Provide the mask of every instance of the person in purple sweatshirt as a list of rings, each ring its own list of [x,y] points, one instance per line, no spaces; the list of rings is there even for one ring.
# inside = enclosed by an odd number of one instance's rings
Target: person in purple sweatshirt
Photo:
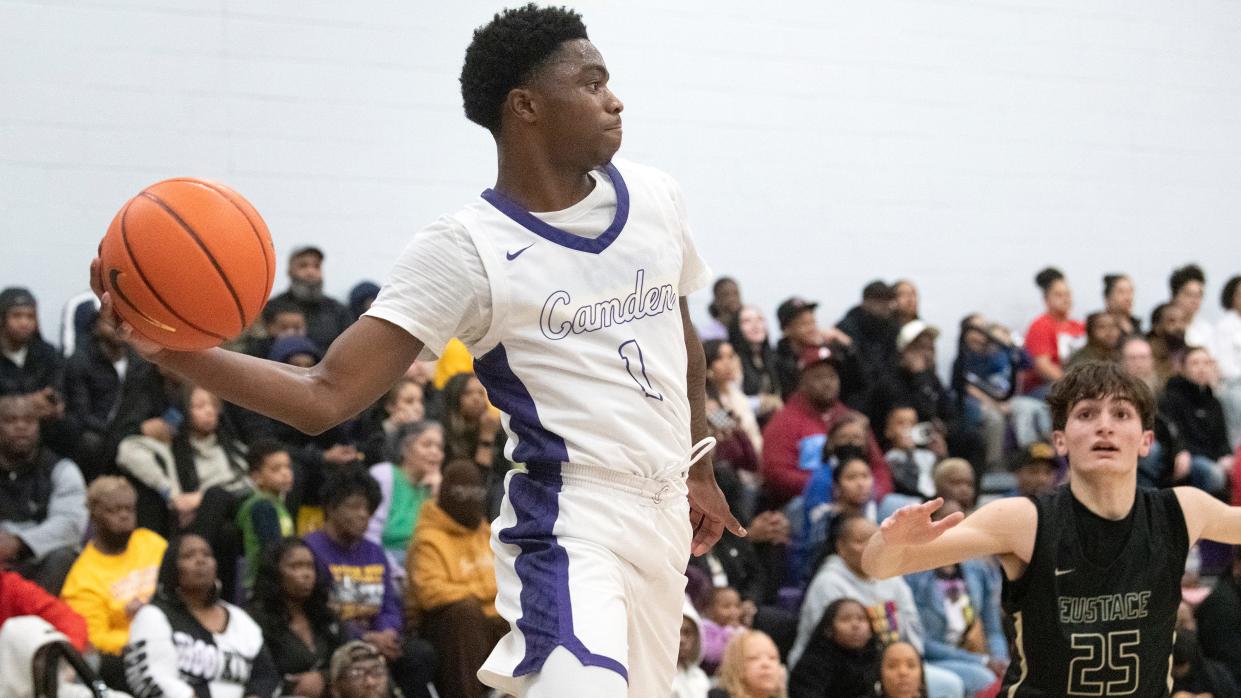
[[[400,599],[385,552],[381,546],[364,538],[369,520],[380,503],[380,490],[375,480],[362,468],[347,468],[329,474],[324,484],[322,496],[325,518],[324,527],[306,536],[304,540],[313,553],[320,573],[331,580],[330,604],[338,613],[350,635],[374,645],[387,659],[394,680],[406,696],[421,698],[433,695],[428,689],[435,670],[435,656],[431,645],[424,640],[405,634]]]

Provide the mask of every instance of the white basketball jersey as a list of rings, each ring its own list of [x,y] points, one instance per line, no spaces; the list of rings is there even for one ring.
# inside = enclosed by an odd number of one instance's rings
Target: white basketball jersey
[[[502,423],[508,435],[507,458],[518,463],[582,463],[649,477],[685,462],[690,446],[690,413],[686,385],[687,359],[678,297],[687,248],[669,177],[656,170],[616,161],[601,170],[616,190],[616,212],[611,225],[596,239],[573,235],[547,224],[502,194],[488,189],[479,200],[454,215],[472,239],[486,270],[492,294],[492,324],[486,336],[474,345],[476,374],[487,390],[490,400],[503,412]]]

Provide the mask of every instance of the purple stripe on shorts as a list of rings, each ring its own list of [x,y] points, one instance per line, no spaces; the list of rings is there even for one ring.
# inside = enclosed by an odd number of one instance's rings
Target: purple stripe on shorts
[[[549,655],[557,646],[563,646],[585,666],[594,666],[614,671],[628,680],[627,668],[615,659],[590,652],[574,632],[568,573],[568,555],[552,532],[559,510],[560,475],[550,469],[541,467],[538,479],[527,473],[518,473],[509,480],[508,495],[518,521],[498,534],[501,542],[518,546],[521,551],[515,561],[515,570],[522,583],[520,602],[522,613],[516,624],[524,635],[526,655],[514,670],[514,676],[521,676],[539,671]]]
[[[526,653],[512,675],[521,676],[538,672],[555,647],[563,646],[585,666],[595,666],[614,671],[628,680],[627,669],[617,660],[590,652],[574,632],[568,573],[568,555],[553,533],[559,512],[559,494],[562,484],[558,465],[568,460],[567,448],[562,438],[542,425],[532,396],[508,364],[502,343],[474,362],[476,375],[487,389],[490,400],[510,417],[509,426],[519,441],[513,455],[514,461],[527,464],[530,473],[516,473],[508,482],[508,497],[516,516],[515,525],[498,532],[499,541],[521,549],[513,565],[522,585],[520,596],[521,617],[515,623],[524,636]]]

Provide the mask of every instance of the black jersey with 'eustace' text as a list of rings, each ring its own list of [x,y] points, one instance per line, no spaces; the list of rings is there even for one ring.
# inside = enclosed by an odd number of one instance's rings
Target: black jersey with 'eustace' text
[[[1068,484],[1033,500],[1039,514],[1033,555],[1021,579],[1004,584],[1004,603],[1015,624],[1014,652],[1000,695],[1009,698],[1065,696],[1122,696],[1161,698],[1170,694],[1170,672],[1176,613],[1181,597],[1180,584],[1188,548],[1188,536],[1183,513],[1173,490],[1138,489],[1130,515],[1118,523],[1099,518],[1074,499]]]

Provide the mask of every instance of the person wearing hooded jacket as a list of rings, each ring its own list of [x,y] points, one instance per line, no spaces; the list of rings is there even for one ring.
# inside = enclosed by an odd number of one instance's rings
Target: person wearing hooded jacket
[[[427,501],[421,508],[406,562],[410,584],[406,617],[413,618],[422,615],[421,635],[433,645],[439,658],[436,685],[443,695],[464,698],[481,698],[486,692],[474,673],[508,630],[508,624],[499,615],[495,606],[497,592],[493,553],[490,546],[491,527],[484,519],[484,499],[486,491],[479,468],[469,459],[455,459],[444,468],[437,498]]]
[[[683,617],[677,661],[677,671],[673,678],[671,698],[706,698],[711,688],[711,680],[701,667],[703,642],[701,626],[701,620],[688,597],[683,606]]]

